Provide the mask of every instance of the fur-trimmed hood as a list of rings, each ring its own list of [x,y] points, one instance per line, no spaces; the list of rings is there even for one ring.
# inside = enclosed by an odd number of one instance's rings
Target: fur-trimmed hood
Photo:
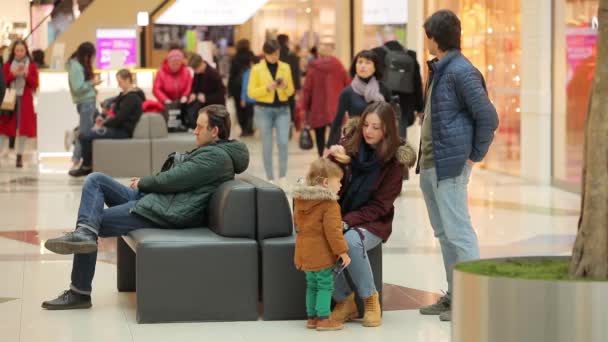
[[[294,187],[292,193],[294,200],[294,210],[309,214],[319,205],[328,201],[337,201],[339,197],[327,189],[321,186],[312,186],[301,185]]]
[[[402,139],[401,145],[398,149],[395,156],[399,163],[403,165],[406,169],[412,168],[416,163],[417,157],[414,147],[408,142]],[[343,129],[343,136],[348,137],[352,135],[354,130],[356,129],[360,121],[360,117],[353,117],[348,120]]]
[[[298,199],[311,201],[334,200],[338,200],[338,196],[325,187],[319,186],[314,186],[300,185],[293,188],[292,194],[294,199]]]

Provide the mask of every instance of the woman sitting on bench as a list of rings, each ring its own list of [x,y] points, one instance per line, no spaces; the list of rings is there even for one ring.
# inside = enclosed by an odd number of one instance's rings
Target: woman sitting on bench
[[[364,302],[365,311],[362,326],[373,327],[381,325],[381,311],[378,294],[367,253],[381,243],[386,242],[391,234],[394,215],[394,202],[401,192],[404,166],[412,167],[416,159],[414,150],[410,146],[402,144],[397,132],[396,113],[392,106],[385,102],[374,102],[366,108],[360,118],[352,118],[345,129],[345,136],[342,140],[342,145],[331,146],[329,150],[330,158],[345,166],[349,165],[342,179],[342,188],[339,195],[344,231],[351,263],[347,271],[354,284],[359,296]],[[349,285],[343,272],[336,277],[333,298],[337,302],[330,319],[341,323],[359,317],[353,290]]]
[[[82,148],[82,154],[83,162],[79,169],[70,170],[69,174],[74,177],[86,176],[92,172],[92,148],[93,140],[100,139],[127,139],[132,137],[136,125],[142,113],[142,104],[145,99],[145,93],[133,84],[133,77],[129,70],[125,69],[121,69],[116,73],[118,84],[122,91],[114,101],[112,111],[115,116],[109,117],[97,116],[95,125],[92,130],[86,132],[79,137]]]

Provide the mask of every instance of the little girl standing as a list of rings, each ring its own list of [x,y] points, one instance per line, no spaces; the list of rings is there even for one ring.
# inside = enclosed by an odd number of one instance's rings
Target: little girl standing
[[[337,195],[340,189],[343,172],[339,166],[330,160],[322,158],[314,161],[311,165],[306,178],[306,184],[295,188],[293,192],[294,202],[294,219],[297,233],[294,262],[296,267],[305,272],[307,281],[306,304],[308,318],[307,327],[318,331],[337,330],[343,329],[343,324],[329,319],[331,298],[334,289],[333,274],[338,259],[342,259],[340,272],[351,262],[347,253],[348,247],[342,232],[342,217]]]

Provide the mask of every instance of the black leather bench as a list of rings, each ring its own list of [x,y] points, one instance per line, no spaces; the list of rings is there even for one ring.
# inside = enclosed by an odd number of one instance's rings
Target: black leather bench
[[[285,193],[275,185],[250,175],[241,175],[236,180],[224,183],[212,197],[208,210],[206,226],[192,229],[141,229],[119,238],[117,245],[117,287],[120,292],[136,291],[137,311],[137,322],[142,323],[199,321],[237,321],[258,319],[258,302],[262,302],[263,320],[293,320],[306,318],[305,301],[306,283],[304,273],[296,269],[293,262],[295,247],[292,213]],[[377,287],[381,295],[382,285],[382,246],[368,252]]]

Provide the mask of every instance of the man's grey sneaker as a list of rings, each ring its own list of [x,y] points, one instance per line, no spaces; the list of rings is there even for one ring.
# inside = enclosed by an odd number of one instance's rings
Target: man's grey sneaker
[[[47,240],[45,243],[45,248],[57,254],[83,254],[92,253],[97,251],[97,236],[92,232],[83,228],[79,228],[74,231],[66,234],[58,238]]]
[[[43,302],[41,307],[50,310],[61,310],[82,309],[86,309],[92,307],[91,299],[90,295],[86,295],[77,293],[71,290],[65,291],[55,299]]]
[[[450,310],[442,312],[439,316],[440,321],[444,321],[444,322],[448,321],[448,322],[452,320],[452,312],[453,311]]]
[[[451,301],[447,295],[444,295],[434,304],[424,307],[419,310],[421,314],[426,315],[439,315],[442,313],[451,309]]]

